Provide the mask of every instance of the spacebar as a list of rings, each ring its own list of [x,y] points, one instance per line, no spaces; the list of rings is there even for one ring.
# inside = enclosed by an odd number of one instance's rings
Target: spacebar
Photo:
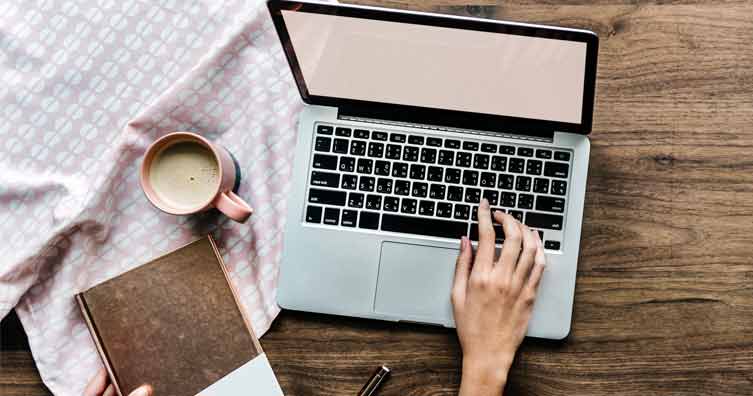
[[[382,214],[381,230],[385,231],[423,235],[436,237],[451,238],[456,239],[461,237],[467,235],[467,223],[462,222],[404,216],[388,214]]]

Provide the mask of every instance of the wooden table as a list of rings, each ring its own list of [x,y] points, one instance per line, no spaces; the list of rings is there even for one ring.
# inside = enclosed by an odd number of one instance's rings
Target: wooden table
[[[509,395],[753,395],[753,175],[753,3],[733,0],[720,2],[688,0],[658,4],[620,0],[570,0],[568,5],[552,5],[532,0],[500,3],[466,0],[372,2],[390,6],[586,28],[597,32],[601,38],[590,172],[571,336],[564,342],[525,341],[510,375]],[[394,375],[380,394],[385,396],[454,395],[459,382],[458,365],[460,353],[454,332],[444,329],[284,312],[262,340],[287,395],[354,395],[377,364],[385,363],[394,369]],[[3,351],[0,363],[0,395],[46,395],[27,350]]]

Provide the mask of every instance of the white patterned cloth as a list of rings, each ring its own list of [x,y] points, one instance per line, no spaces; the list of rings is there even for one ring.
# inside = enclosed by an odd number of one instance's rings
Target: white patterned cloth
[[[154,1],[82,0],[0,0],[0,236],[0,318],[15,308],[29,337],[32,352],[43,380],[55,395],[78,395],[101,364],[72,296],[209,232],[216,240],[256,333],[263,335],[279,311],[274,299],[295,136],[295,120],[302,105],[263,1],[165,0]],[[195,131],[228,148],[238,160],[243,174],[239,193],[256,209],[247,224],[238,224],[214,211],[185,218],[161,213],[146,200],[139,185],[138,170],[145,148],[159,136],[178,130]]]

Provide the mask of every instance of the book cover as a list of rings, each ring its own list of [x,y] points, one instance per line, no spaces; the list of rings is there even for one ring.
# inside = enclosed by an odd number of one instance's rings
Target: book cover
[[[150,384],[158,396],[215,396],[245,394],[260,396],[281,396],[282,392],[259,343],[247,319],[239,308],[236,293],[230,282],[221,257],[213,240],[207,236],[80,293],[76,297],[90,332],[118,394],[125,396],[142,384]]]

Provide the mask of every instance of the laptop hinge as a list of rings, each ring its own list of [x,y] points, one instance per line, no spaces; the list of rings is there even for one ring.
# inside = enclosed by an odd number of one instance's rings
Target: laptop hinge
[[[554,136],[554,131],[548,132],[537,132],[537,135],[527,135],[523,133],[508,133],[500,131],[491,131],[472,129],[468,129],[428,124],[407,122],[365,117],[361,117],[344,114],[339,108],[338,115],[338,119],[350,121],[381,124],[393,126],[397,126],[426,129],[432,131],[441,131],[470,134],[483,136],[500,137],[523,140],[545,142],[552,143]]]

